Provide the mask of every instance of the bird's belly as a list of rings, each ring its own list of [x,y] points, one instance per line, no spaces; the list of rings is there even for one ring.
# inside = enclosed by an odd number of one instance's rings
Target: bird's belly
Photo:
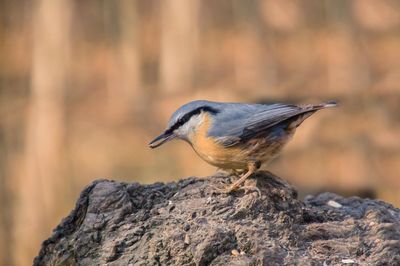
[[[265,139],[253,140],[247,143],[240,144],[232,147],[225,147],[210,138],[202,138],[192,143],[192,147],[201,158],[210,164],[225,169],[246,169],[249,162],[259,161],[264,164],[270,161],[277,155],[284,145],[284,143],[278,142],[269,142]]]
[[[260,161],[263,165],[267,163],[277,156],[282,149],[285,144],[286,143],[276,141],[272,142],[271,142],[266,139],[257,139],[249,143],[247,143],[247,148],[249,151],[249,156],[250,160],[256,161]]]
[[[236,147],[231,147],[227,148],[208,137],[197,137],[191,141],[191,144],[196,153],[204,160],[208,163],[217,167],[225,169],[243,169],[247,168],[247,163],[248,153]]]
[[[220,168],[229,169],[247,169],[247,158],[248,154],[237,147],[233,147],[227,148],[212,139],[207,133],[211,125],[211,121],[209,115],[204,114],[202,123],[197,129],[196,134],[189,134],[189,142],[197,154],[204,160],[210,164]]]
[[[205,114],[203,122],[197,130],[196,134],[189,135],[189,141],[196,152],[201,158],[210,164],[223,169],[246,169],[249,162],[254,162],[258,161],[265,164],[275,157],[286,143],[292,134],[285,134],[285,136],[273,139],[266,137],[267,136],[252,139],[244,143],[240,143],[231,147],[226,147],[212,139],[207,133],[210,126],[210,117]]]

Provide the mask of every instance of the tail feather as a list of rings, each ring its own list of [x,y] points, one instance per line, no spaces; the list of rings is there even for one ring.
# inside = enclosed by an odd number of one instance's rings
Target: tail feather
[[[338,102],[334,100],[330,100],[332,101],[329,101],[323,104],[323,105],[325,108],[330,107],[334,107],[338,106]]]
[[[306,111],[310,110],[310,111],[314,110],[315,111],[326,108],[334,107],[338,106],[338,105],[337,101],[331,100],[333,101],[328,101],[324,103],[316,104],[312,104],[302,105],[303,109]]]
[[[298,114],[288,119],[289,124],[288,129],[291,129],[296,128],[305,120],[317,111],[321,109],[339,106],[337,102],[332,100],[327,102],[315,105],[308,105],[303,107],[304,112]]]

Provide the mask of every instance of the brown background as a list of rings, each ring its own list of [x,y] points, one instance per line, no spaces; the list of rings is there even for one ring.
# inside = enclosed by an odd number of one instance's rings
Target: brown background
[[[186,143],[174,142],[153,151],[146,144],[163,129],[170,114],[183,103],[195,99],[252,102],[267,101],[316,102],[332,99],[341,100],[341,107],[320,112],[305,122],[283,154],[267,168],[298,186],[303,193],[327,190],[350,194],[363,192],[400,206],[400,1],[357,0],[257,1],[144,0],[140,1],[48,0],[28,1],[2,0],[0,7],[0,265],[29,265],[39,248],[40,242],[50,234],[51,230],[70,209],[82,188],[95,178],[104,177],[131,182],[169,181],[189,176],[205,176],[213,173],[215,169],[199,159]]]

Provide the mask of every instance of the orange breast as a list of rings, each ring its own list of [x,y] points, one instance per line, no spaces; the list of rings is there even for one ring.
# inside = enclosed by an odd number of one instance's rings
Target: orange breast
[[[235,147],[231,147],[227,148],[213,140],[211,137],[207,136],[207,133],[211,125],[211,120],[210,115],[206,113],[202,113],[203,121],[197,129],[195,135],[193,132],[189,139],[193,148],[199,156],[207,162],[213,165],[221,168],[232,169],[243,169],[247,167],[247,154],[240,149]]]

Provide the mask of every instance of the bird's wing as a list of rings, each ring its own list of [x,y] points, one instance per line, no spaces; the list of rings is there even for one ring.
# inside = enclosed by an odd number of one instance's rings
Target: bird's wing
[[[317,108],[313,109],[313,106],[300,106],[285,104],[271,104],[267,105],[261,104],[253,104],[255,105],[227,106],[224,111],[218,114],[218,124],[212,126],[209,132],[209,135],[214,137],[217,141],[226,147],[233,146],[245,140],[247,140],[257,136],[265,135],[267,129],[283,121],[300,114],[316,110]]]

